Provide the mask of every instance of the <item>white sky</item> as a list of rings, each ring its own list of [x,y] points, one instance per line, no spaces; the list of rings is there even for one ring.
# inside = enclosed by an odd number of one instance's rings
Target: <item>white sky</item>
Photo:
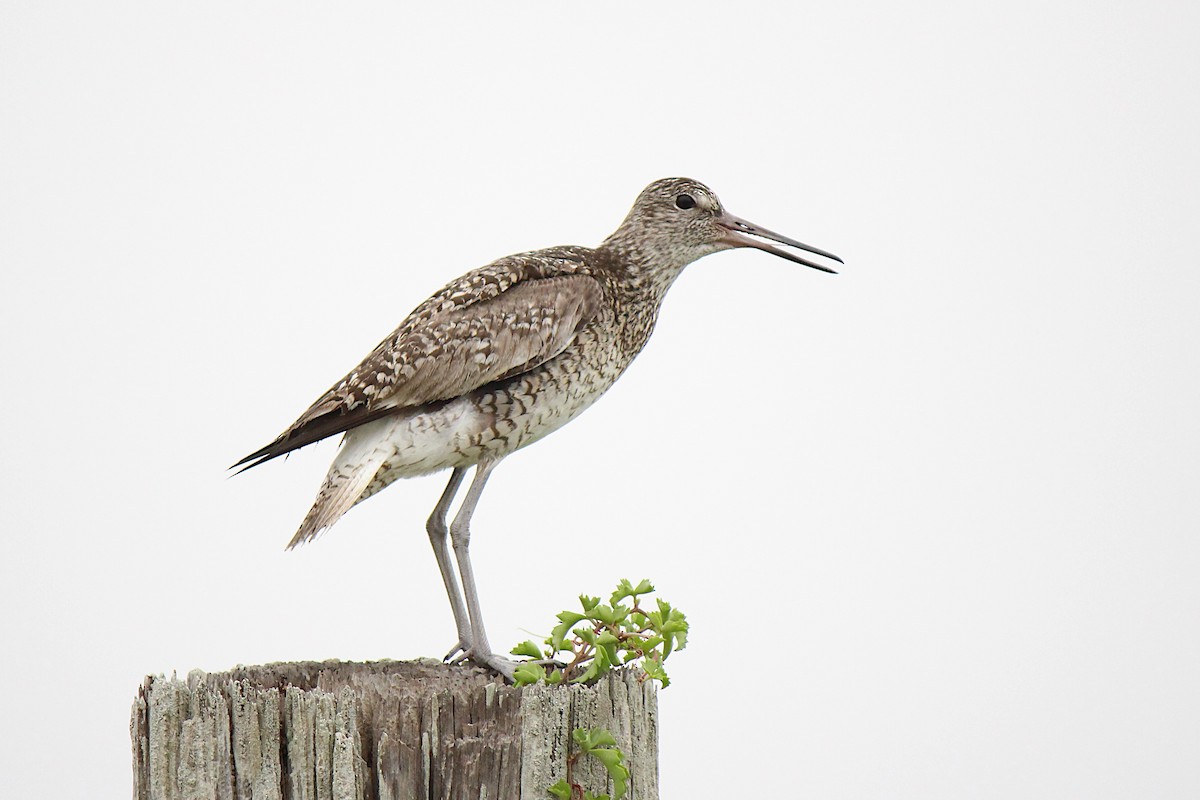
[[[404,482],[353,511],[315,546],[283,552],[337,446],[329,441],[231,480],[224,467],[272,438],[433,290],[462,272],[514,251],[603,239],[649,180],[683,174],[709,183],[734,213],[843,256],[848,266],[832,277],[753,251],[718,254],[693,265],[673,288],[651,345],[612,392],[578,421],[499,468],[481,502],[472,547],[493,643],[504,648],[548,627],[578,592],[606,593],[619,577],[649,577],[693,622],[692,645],[670,663],[674,684],[661,695],[663,797],[978,798],[1195,798],[1200,791],[1200,380],[1200,199],[1200,8],[1195,3],[653,4],[471,9],[214,4],[8,2],[0,10],[0,225],[4,536],[0,537],[0,684],[6,687],[0,797],[128,797],[128,709],[143,674],[298,659],[436,656],[451,643],[454,628],[423,528],[444,478]]]

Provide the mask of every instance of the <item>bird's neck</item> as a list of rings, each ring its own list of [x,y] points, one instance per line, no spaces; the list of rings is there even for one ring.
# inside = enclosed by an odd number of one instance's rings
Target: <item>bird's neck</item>
[[[597,249],[597,253],[606,261],[625,289],[632,295],[656,308],[661,304],[667,291],[691,260],[686,252],[669,247],[656,247],[653,242],[638,241],[637,237],[623,236],[619,229]]]

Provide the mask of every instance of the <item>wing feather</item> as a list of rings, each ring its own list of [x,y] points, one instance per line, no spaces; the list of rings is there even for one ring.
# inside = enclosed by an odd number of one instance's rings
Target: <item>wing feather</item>
[[[533,369],[560,354],[571,344],[579,330],[597,317],[603,301],[602,285],[593,277],[584,273],[526,278],[509,270],[496,279],[497,264],[465,275],[420,306],[354,370],[321,397],[277,439],[233,465],[247,469],[311,443],[404,409],[442,402]]]

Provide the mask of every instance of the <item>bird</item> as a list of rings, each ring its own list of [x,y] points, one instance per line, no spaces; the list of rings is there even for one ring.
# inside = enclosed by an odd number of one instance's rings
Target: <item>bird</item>
[[[454,616],[458,639],[444,660],[484,665],[511,680],[517,663],[493,652],[487,636],[469,550],[472,517],[490,475],[507,456],[534,443],[576,418],[616,382],[651,338],[666,293],[686,266],[704,256],[733,248],[754,248],[814,269],[837,274],[831,267],[775,245],[783,245],[843,264],[842,258],[731,215],[712,190],[694,179],[658,179],[641,191],[621,225],[597,247],[561,246],[510,255],[461,275],[423,302],[357,366],[321,396],[276,439],[232,465],[241,472],[336,434],[345,434],[313,504],[288,545],[288,549],[313,540],[354,506],[399,480],[450,470],[450,477],[425,526]],[[448,514],[470,469],[474,475],[452,520]]]

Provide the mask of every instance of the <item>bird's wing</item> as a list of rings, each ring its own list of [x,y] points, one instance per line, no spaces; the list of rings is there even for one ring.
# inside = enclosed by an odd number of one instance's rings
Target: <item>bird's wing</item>
[[[595,318],[602,304],[601,284],[588,274],[574,274],[545,277],[498,263],[465,275],[422,304],[354,370],[322,396],[276,440],[233,465],[252,467],[301,447],[401,410],[450,399],[531,369],[559,355],[573,340],[579,330]]]

